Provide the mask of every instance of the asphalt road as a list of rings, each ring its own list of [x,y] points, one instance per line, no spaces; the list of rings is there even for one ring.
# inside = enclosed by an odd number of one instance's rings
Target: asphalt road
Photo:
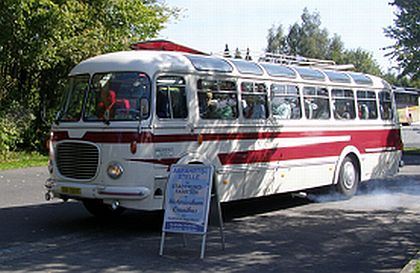
[[[355,197],[347,201],[331,201],[327,195],[317,197],[317,203],[284,195],[224,205],[226,249],[222,251],[217,228],[211,228],[209,233],[205,260],[199,260],[200,238],[196,236],[187,236],[187,247],[183,246],[182,236],[176,235],[168,237],[163,258],[158,256],[161,225],[160,214],[143,214],[131,211],[118,220],[100,221],[90,216],[78,202],[47,202],[43,200],[43,183],[47,175],[45,168],[33,168],[0,172],[0,272],[247,272],[398,272],[418,251],[420,243],[420,155],[405,155],[406,165],[399,176],[390,179],[374,181],[362,186]]]

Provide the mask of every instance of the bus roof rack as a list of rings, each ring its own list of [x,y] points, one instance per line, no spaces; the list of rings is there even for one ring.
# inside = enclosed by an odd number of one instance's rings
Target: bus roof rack
[[[218,52],[211,55],[219,57],[239,59],[243,59],[248,61],[257,60],[257,62],[262,62],[287,65],[304,66],[313,68],[317,68],[330,70],[345,71],[354,70],[355,66],[352,64],[337,64],[332,60],[325,60],[300,56],[296,56],[284,54],[280,54],[268,52],[260,53],[262,52],[250,52],[248,47],[246,51],[244,50],[239,50],[237,47],[233,54],[230,52],[227,43],[223,52]]]
[[[314,67],[318,68],[336,70],[352,70],[356,67],[352,64],[346,64],[338,65],[332,60],[325,60],[300,56],[296,56],[266,52],[259,58],[259,62],[266,62],[271,63],[291,65],[304,66]]]

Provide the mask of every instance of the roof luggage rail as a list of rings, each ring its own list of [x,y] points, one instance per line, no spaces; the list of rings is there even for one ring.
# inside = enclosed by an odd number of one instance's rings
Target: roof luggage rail
[[[259,59],[260,62],[266,62],[282,64],[294,65],[309,66],[327,66],[336,65],[335,61],[331,60],[325,60],[313,58],[309,58],[301,56],[295,56],[283,54],[279,54],[267,52],[266,51]]]
[[[300,56],[296,56],[266,52],[259,58],[259,62],[264,62],[289,65],[306,66],[325,69],[338,70],[352,70],[356,67],[352,64],[344,64],[338,65],[332,60],[325,60]]]

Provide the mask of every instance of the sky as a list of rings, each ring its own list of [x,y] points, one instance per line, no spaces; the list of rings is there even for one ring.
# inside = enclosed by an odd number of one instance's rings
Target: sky
[[[396,64],[383,55],[387,52],[381,49],[394,43],[392,39],[385,37],[383,29],[394,24],[396,8],[388,4],[391,0],[241,0],[165,0],[168,6],[177,7],[182,10],[179,19],[170,21],[165,29],[161,31],[159,38],[173,41],[208,53],[222,52],[227,43],[232,53],[236,48],[244,50],[249,47],[252,52],[263,52],[267,45],[267,39],[268,29],[274,25],[282,25],[286,34],[290,26],[296,22],[301,23],[300,16],[306,6],[310,13],[319,12],[321,20],[321,28],[327,28],[330,38],[335,33],[339,35],[346,49],[354,49],[361,48],[371,53],[384,72]]]

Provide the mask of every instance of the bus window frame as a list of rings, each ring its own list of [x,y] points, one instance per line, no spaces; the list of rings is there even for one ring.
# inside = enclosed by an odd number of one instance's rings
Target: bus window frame
[[[379,91],[377,91],[370,89],[357,88],[355,90],[357,114],[359,120],[364,121],[374,121],[380,119],[379,104],[379,99],[378,95]],[[364,119],[360,117],[361,113],[359,109],[359,102],[360,100],[365,101],[373,101],[375,102],[376,118],[370,118]],[[359,98],[357,93],[362,91],[373,93],[375,97],[373,98]]]
[[[390,122],[394,121],[397,114],[395,113],[396,111],[395,102],[393,98],[392,91],[393,90],[385,89],[381,89],[376,92],[379,111],[378,110],[379,115],[378,115],[381,120],[385,122]],[[380,93],[389,93],[390,113],[391,116],[388,118],[384,118],[383,115],[383,107]],[[388,102],[386,101],[385,101],[383,102]]]
[[[242,79],[238,83],[237,87],[238,91],[238,99],[239,103],[240,115],[241,119],[246,122],[253,121],[261,121],[269,119],[271,114],[270,107],[271,103],[269,99],[269,86],[266,81],[259,80],[253,79]],[[243,96],[265,96],[265,106],[264,104],[265,117],[261,118],[247,117],[245,115],[245,109],[243,103]],[[241,86],[245,83],[252,83],[252,91],[243,91]],[[264,85],[264,89],[262,92],[258,91],[258,86]]]
[[[327,85],[323,84],[324,85],[316,85],[302,84],[300,90],[302,98],[302,107],[303,109],[302,116],[304,116],[304,119],[311,121],[328,121],[332,119],[333,115],[331,101],[332,103],[331,96],[331,87]],[[324,96],[316,95],[306,95],[304,91],[305,91],[305,88],[311,88],[322,89],[326,90],[328,95],[327,98],[328,114],[328,118],[311,118],[307,117],[306,112],[306,97],[308,96],[311,98],[325,98]]]
[[[157,74],[153,83],[154,84],[153,88],[154,92],[154,99],[152,99],[153,103],[153,109],[151,110],[156,117],[159,121],[188,121],[191,114],[191,110],[189,104],[188,105],[189,99],[189,94],[187,80],[187,76],[186,74],[166,73],[164,74]],[[183,87],[184,87],[185,96],[186,100],[187,116],[184,118],[172,118],[174,117],[165,118],[159,117],[159,116],[157,112],[158,94],[158,90],[159,86],[166,86],[168,87],[170,85],[159,85],[157,82],[160,77],[178,77],[183,79],[184,83]],[[171,115],[172,117],[172,112]]]
[[[194,112],[196,111],[198,119],[202,122],[229,122],[238,121],[240,118],[240,107],[238,87],[239,77],[224,77],[221,75],[212,76],[204,75],[197,75],[196,80],[194,80],[192,84],[194,85],[192,90],[196,98],[196,109]],[[231,94],[235,96],[235,105],[236,117],[235,115],[231,118],[206,118],[202,116],[200,104],[200,94],[206,94],[210,92],[213,96],[213,93],[220,94],[227,94],[227,95]],[[205,91],[199,88],[199,81],[213,81],[217,82],[217,90],[209,90]],[[234,82],[235,88],[231,90],[224,90],[220,89],[220,84],[218,83],[223,81],[228,82]]]
[[[103,74],[113,74],[117,73],[121,74],[126,73],[135,73],[144,74],[145,78],[147,78],[149,91],[148,104],[149,109],[147,117],[141,117],[141,109],[138,109],[139,113],[139,119],[134,119],[130,120],[126,119],[110,119],[109,122],[140,122],[151,119],[152,115],[151,111],[151,107],[153,99],[153,90],[154,86],[150,76],[146,73],[142,71],[126,70],[121,71],[117,70],[113,71],[97,71],[90,75],[89,84],[89,89],[86,93],[85,98],[83,104],[82,118],[83,122],[92,123],[104,122],[104,119],[89,120],[86,116],[86,112],[87,104],[89,103],[90,93],[93,87],[93,80],[96,75]],[[146,97],[139,97],[139,108],[141,99]]]
[[[304,116],[303,99],[302,93],[299,84],[292,82],[281,82],[271,81],[270,84],[269,93],[270,91],[269,98],[269,105],[270,117],[275,120],[280,121],[298,121],[302,120]],[[273,111],[273,98],[275,98],[276,97],[295,97],[298,99],[299,105],[299,114],[300,114],[298,118],[281,118],[274,116]],[[288,88],[292,87],[296,89],[297,93],[296,95],[292,94],[288,94],[287,92],[284,94],[279,93],[274,91],[273,88],[274,85],[281,86],[285,86],[283,87]],[[291,113],[293,113],[293,109],[291,109]]]
[[[346,87],[332,87],[330,90],[331,107],[332,113],[332,117],[334,120],[341,121],[349,121],[357,119],[358,113],[356,109],[356,101],[354,89]],[[345,117],[340,118],[340,115],[337,110],[336,102],[339,101],[343,101],[346,100],[351,100],[352,104],[352,111],[353,115],[352,117],[350,112],[349,114],[349,118],[345,118]],[[333,95],[334,91],[338,91],[340,90],[344,92],[349,91],[350,91],[352,95],[353,96],[345,96],[345,94],[343,96]]]

